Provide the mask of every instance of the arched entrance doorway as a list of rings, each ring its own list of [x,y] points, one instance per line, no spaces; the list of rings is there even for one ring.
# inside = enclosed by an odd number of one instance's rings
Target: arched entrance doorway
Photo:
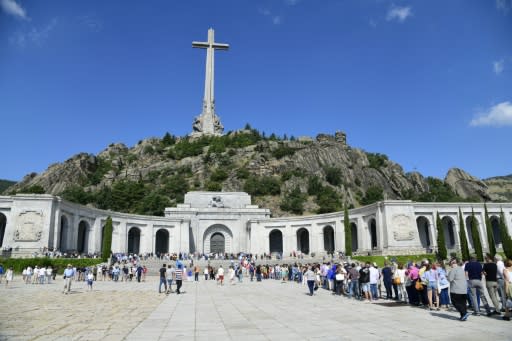
[[[223,234],[219,232],[215,232],[211,237],[210,242],[210,252],[215,253],[221,254],[225,253],[225,238]]]
[[[170,253],[169,252],[169,232],[165,229],[160,229],[156,232],[155,239],[155,252],[157,255]]]
[[[418,233],[421,245],[424,248],[429,248],[431,245],[429,226],[429,222],[427,218],[423,216],[421,216],[416,219]]]
[[[210,253],[229,253],[233,252],[232,248],[233,240],[233,235],[230,229],[226,226],[222,224],[214,224],[206,229],[203,235],[203,252],[207,254]]]
[[[500,233],[499,222],[499,218],[495,216],[491,216],[493,217],[490,217],[490,221],[492,229],[492,231],[495,243],[495,246],[498,247],[501,245],[502,241],[501,232]]]
[[[309,233],[307,229],[303,228],[302,228],[297,231],[297,250],[304,254],[309,254],[310,249],[309,244]]]
[[[139,228],[133,227],[129,230],[128,237],[128,253],[131,254],[139,254],[140,248],[140,236],[141,232]]]
[[[88,234],[89,226],[87,222],[85,221],[80,221],[78,228],[77,253],[87,253],[88,251]]]
[[[350,223],[351,239],[352,251],[354,252],[358,251],[358,240],[357,225],[354,223]]]
[[[448,249],[452,249],[454,248],[456,243],[455,234],[454,222],[452,218],[448,216],[446,216],[441,219],[442,225],[442,229],[444,233],[445,245]]]
[[[59,244],[58,249],[59,247],[60,251],[64,252],[68,250],[68,246],[67,244],[69,232],[69,225],[67,217],[63,215],[60,220],[60,231]]]
[[[7,217],[2,213],[0,213],[0,247],[4,246],[3,245],[3,240],[4,238],[7,221]]]
[[[269,248],[270,254],[277,253],[281,255],[283,251],[283,239],[282,232],[279,230],[275,229],[270,232],[269,237]]]
[[[324,249],[327,253],[331,254],[334,252],[335,248],[334,234],[334,230],[332,226],[325,226],[323,230],[324,245]]]
[[[371,248],[372,250],[378,248],[377,235],[377,230],[376,223],[375,219],[371,219],[369,222],[370,230]]]

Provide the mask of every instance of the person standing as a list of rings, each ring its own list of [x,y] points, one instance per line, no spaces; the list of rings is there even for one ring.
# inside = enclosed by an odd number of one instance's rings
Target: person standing
[[[194,267],[194,281],[196,282],[200,281],[199,280],[200,267],[196,264]]]
[[[163,264],[161,268],[159,270],[160,278],[159,287],[159,291],[157,292],[161,293],[162,292],[161,289],[163,283],[165,290],[164,292],[167,292],[168,288],[167,286],[166,275],[167,267],[166,269],[166,264]]]
[[[219,284],[219,282],[221,286],[223,285],[224,275],[224,268],[223,270],[222,265],[220,265],[218,270],[217,271],[217,284]]]
[[[236,284],[234,283],[235,271],[233,267],[234,266],[230,266],[228,272],[228,274],[231,286],[232,285]]]
[[[178,264],[178,266],[175,272],[175,277],[177,288],[176,287],[176,292],[178,295],[182,293],[181,292],[180,290],[182,286],[183,274],[183,268],[182,264]]]
[[[385,261],[383,269],[381,271],[382,276],[386,292],[386,299],[390,301],[393,297],[392,290],[392,285],[393,271],[392,269],[387,261]]]
[[[2,280],[2,279],[4,275],[4,269],[2,264],[0,264],[0,285]]]
[[[424,277],[427,283],[426,287],[428,298],[429,309],[432,310],[434,309],[439,310],[438,287],[438,282],[439,278],[437,270],[435,266],[436,265],[426,264],[426,269],[424,273]],[[435,302],[435,307],[433,306]]]
[[[92,291],[94,279],[94,275],[92,271],[89,271],[87,275],[87,284],[90,292],[91,291]]]
[[[9,284],[12,280],[13,282],[14,274],[13,267],[9,267],[7,271],[6,272],[5,276],[6,282],[5,286],[8,287]]]
[[[370,281],[369,268],[369,263],[366,263],[364,267],[362,267],[360,271],[359,270],[360,276],[359,281],[361,285],[361,290],[364,296],[365,301],[367,302],[371,302],[370,286],[369,281]]]
[[[485,277],[486,288],[490,298],[493,303],[494,307],[494,311],[488,315],[496,314],[501,316],[500,309],[498,299],[498,292],[497,273],[498,269],[496,263],[494,263],[491,255],[487,253],[486,258],[486,262],[483,266],[483,273]]]
[[[209,274],[209,270],[207,265],[204,269],[203,274],[204,272],[205,281],[208,280]]]
[[[355,297],[354,298],[358,300],[360,299],[359,282],[360,274],[355,264],[356,263],[352,263],[349,272],[349,281],[350,279],[348,296],[350,299],[353,295]]]
[[[480,298],[485,308],[488,315],[492,314],[491,313],[489,305],[483,289],[482,281],[481,281],[483,270],[482,265],[477,261],[475,256],[471,256],[470,262],[465,265],[465,270],[467,278],[469,281],[469,286],[471,290],[471,299],[474,311],[473,314],[476,315],[480,315],[480,313],[478,305],[477,294],[480,293]]]
[[[452,259],[450,263],[451,269],[448,275],[448,280],[450,283],[450,296],[452,303],[457,310],[460,314],[460,321],[466,321],[470,314],[467,311],[467,283],[466,276],[464,270],[458,263],[457,259]]]
[[[369,269],[369,278],[370,288],[372,299],[373,300],[377,300],[379,296],[377,287],[379,282],[380,274],[377,268],[377,263],[376,265],[375,261]]]
[[[64,271],[64,276],[65,282],[63,294],[69,294],[71,289],[72,282],[75,275],[75,271],[71,264],[68,264],[65,270]]]

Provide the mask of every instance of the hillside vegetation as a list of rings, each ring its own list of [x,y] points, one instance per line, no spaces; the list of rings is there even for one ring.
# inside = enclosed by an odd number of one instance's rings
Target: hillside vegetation
[[[50,193],[71,201],[104,209],[140,214],[163,215],[164,209],[182,202],[186,191],[245,191],[253,196],[253,203],[269,208],[274,216],[310,214],[341,211],[344,205],[354,207],[370,204],[383,199],[407,199],[421,201],[475,201],[488,200],[485,184],[461,170],[450,170],[446,180],[424,177],[417,172],[405,173],[401,166],[392,161],[384,154],[368,152],[348,146],[344,133],[338,132],[334,135],[319,134],[316,139],[308,138],[280,137],[273,134],[268,137],[247,125],[245,129],[220,136],[205,136],[200,138],[176,137],[168,133],[161,138],[142,139],[136,146],[129,148],[122,143],[113,144],[97,155],[80,153],[62,163],[52,164],[44,173],[27,175],[22,181],[7,189],[6,194],[27,193]],[[464,191],[449,183],[458,184],[460,176],[464,178]]]

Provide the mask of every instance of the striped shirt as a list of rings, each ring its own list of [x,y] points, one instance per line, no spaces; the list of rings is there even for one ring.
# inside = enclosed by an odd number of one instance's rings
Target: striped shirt
[[[177,269],[175,272],[175,279],[178,280],[182,280],[183,272],[183,270],[181,269]]]

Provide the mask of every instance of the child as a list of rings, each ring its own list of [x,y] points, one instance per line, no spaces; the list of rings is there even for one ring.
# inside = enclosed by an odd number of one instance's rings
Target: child
[[[87,284],[89,288],[89,291],[92,291],[93,282],[94,280],[94,275],[91,270],[90,272],[89,270],[87,277]]]

